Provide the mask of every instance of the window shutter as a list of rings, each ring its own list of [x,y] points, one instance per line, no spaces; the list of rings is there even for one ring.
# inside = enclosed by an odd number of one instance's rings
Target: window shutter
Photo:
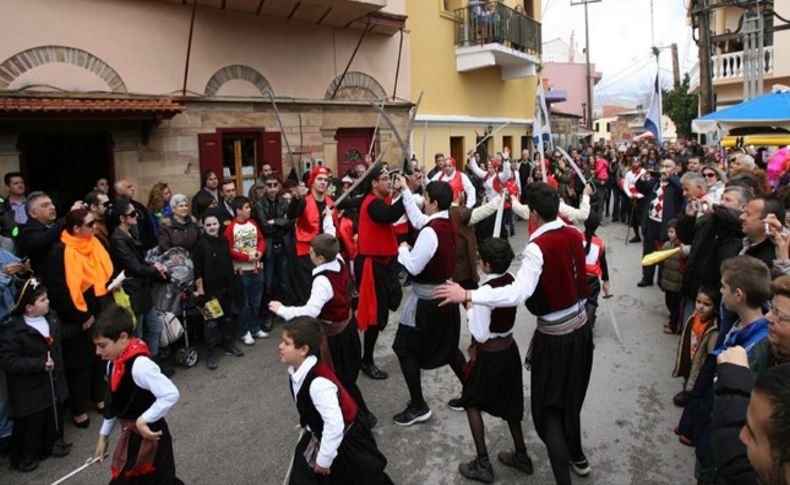
[[[282,181],[289,175],[283,172],[282,153],[282,140],[280,132],[268,131],[263,133],[263,161],[270,164],[274,173],[278,175]],[[290,166],[288,168],[290,171]]]
[[[223,178],[223,170],[222,133],[203,133],[198,134],[199,144],[199,155],[200,171],[201,175],[207,170],[212,170],[222,182]]]

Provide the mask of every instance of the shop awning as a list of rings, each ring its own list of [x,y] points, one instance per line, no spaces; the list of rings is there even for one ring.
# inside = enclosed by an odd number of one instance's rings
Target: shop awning
[[[757,97],[751,100],[745,101],[720,111],[713,112],[692,121],[692,130],[697,133],[711,133],[720,128],[723,135],[727,135],[731,129],[750,127],[777,128],[790,131],[790,89],[775,89],[775,92]]]

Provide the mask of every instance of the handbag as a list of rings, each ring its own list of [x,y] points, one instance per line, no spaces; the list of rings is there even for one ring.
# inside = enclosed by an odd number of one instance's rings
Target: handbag
[[[163,312],[157,311],[157,314],[162,324],[162,330],[160,334],[159,341],[161,347],[165,347],[179,340],[184,334],[184,328],[182,324],[176,316],[176,315],[170,312]]]

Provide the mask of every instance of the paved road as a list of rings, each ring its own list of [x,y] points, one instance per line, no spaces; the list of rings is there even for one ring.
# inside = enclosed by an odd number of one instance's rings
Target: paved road
[[[677,337],[662,334],[661,327],[667,316],[659,288],[638,289],[640,246],[623,244],[625,225],[609,224],[599,232],[607,244],[614,296],[613,303],[625,345],[617,344],[605,304],[598,313],[594,370],[582,417],[584,446],[593,470],[587,479],[574,478],[575,483],[607,485],[634,484],[692,484],[693,451],[679,444],[672,431],[680,414],[670,400],[681,384],[670,377]],[[287,388],[287,371],[277,360],[278,338],[273,337],[245,350],[245,358],[222,357],[219,369],[211,373],[201,363],[193,369],[179,371],[174,379],[183,396],[168,419],[173,433],[178,474],[187,484],[281,484],[297,437],[297,416]],[[457,473],[458,464],[475,456],[465,414],[452,411],[444,404],[461,390],[449,367],[423,373],[425,397],[435,412],[428,423],[404,429],[393,424],[390,418],[404,407],[408,395],[390,346],[395,332],[392,323],[379,341],[378,362],[392,377],[387,381],[373,381],[360,376],[360,386],[370,406],[381,419],[375,433],[380,447],[389,460],[388,472],[397,484],[470,484]],[[0,484],[47,484],[76,467],[91,454],[98,431],[99,415],[93,415],[89,431],[67,426],[67,440],[74,443],[73,452],[66,458],[46,460],[35,473],[25,474],[7,470],[7,459],[0,460]],[[553,483],[546,452],[536,435],[528,412],[523,421],[528,448],[537,469],[528,479],[494,462],[499,483]],[[512,446],[505,423],[488,416],[486,432],[491,456]],[[516,336],[523,355],[536,320],[523,308],[519,309]],[[92,467],[67,484],[97,484],[109,482],[108,463]],[[519,251],[524,247],[525,224],[520,222],[514,248]],[[528,378],[525,374],[525,396],[529,396]],[[461,342],[468,342],[468,331],[464,331]]]

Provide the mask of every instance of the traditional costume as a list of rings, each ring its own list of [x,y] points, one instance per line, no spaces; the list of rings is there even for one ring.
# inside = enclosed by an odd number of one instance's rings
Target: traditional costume
[[[459,351],[458,346],[460,334],[460,313],[457,305],[439,306],[432,296],[435,287],[447,281],[451,276],[453,270],[456,239],[456,229],[446,210],[427,216],[421,213],[414,203],[410,192],[404,190],[404,202],[411,224],[420,228],[413,250],[403,247],[399,249],[398,261],[404,266],[411,276],[413,282],[412,291],[400,312],[400,324],[392,347],[398,357],[411,357],[417,359],[422,369],[434,369],[450,363]]]
[[[295,200],[288,206],[287,213],[288,218],[296,221],[295,228],[296,250],[296,262],[291,273],[291,291],[294,304],[302,305],[308,300],[313,266],[309,256],[310,241],[319,234],[326,233],[335,236],[338,224],[334,213],[331,219],[322,215],[327,206],[332,206],[333,202],[329,195],[325,195],[322,200],[317,200],[312,191],[303,198]],[[320,175],[329,177],[329,171],[321,166],[317,166],[311,171],[308,181],[308,188],[312,188],[315,178]]]
[[[447,157],[444,164],[450,164],[453,168],[452,173],[448,175],[444,170],[437,172],[431,179],[431,181],[441,181],[449,183],[453,191],[453,197],[455,200],[460,192],[464,192],[466,196],[466,207],[473,208],[476,204],[476,191],[471,181],[467,175],[457,169],[456,162],[453,158]]]
[[[385,378],[386,374],[375,366],[373,352],[379,332],[386,327],[390,311],[397,311],[402,298],[402,291],[398,275],[399,269],[397,264],[398,244],[393,223],[397,222],[404,214],[402,198],[392,204],[372,193],[367,193],[363,198],[359,213],[358,230],[358,255],[354,262],[354,271],[359,293],[357,312],[357,318],[359,329],[366,332],[362,362],[367,374],[372,377]],[[382,173],[374,171],[371,176]]]
[[[584,249],[582,235],[577,229],[567,226],[558,218],[542,225],[531,234],[529,243],[524,249],[522,262],[513,284],[496,288],[484,287],[470,292],[472,303],[499,308],[511,307],[525,300],[527,308],[538,317],[538,324],[528,351],[526,360],[531,369],[531,411],[537,434],[547,445],[556,480],[569,483],[567,464],[570,457],[578,474],[590,473],[581,445],[581,431],[580,414],[588,386],[592,366],[593,348],[592,327],[588,325],[585,307],[588,291]]]
[[[606,259],[604,242],[596,236],[592,236],[586,246],[585,265],[588,283],[588,288],[589,294],[586,304],[588,320],[590,321],[590,325],[594,326],[597,317],[598,299],[601,289],[601,282],[609,281],[608,265]]]
[[[469,360],[465,367],[466,379],[464,383],[462,395],[458,403],[465,408],[473,407],[504,420],[515,420],[519,421],[523,419],[523,398],[522,363],[518,348],[512,336],[516,315],[516,307],[492,308],[482,305],[476,305],[467,311],[467,318],[472,340],[468,350]],[[513,274],[505,273],[500,275],[491,275],[482,286],[496,288],[511,284],[514,280]]]
[[[384,471],[387,461],[378,449],[366,420],[360,418],[357,405],[329,367],[319,362],[315,356],[308,356],[297,369],[289,368],[291,394],[295,401],[303,430],[303,435],[296,447],[289,483],[295,485],[326,483],[339,485],[372,484],[393,484]],[[313,472],[316,464],[331,470],[330,474],[325,477]]]
[[[156,483],[161,484],[183,484],[176,476],[171,436],[165,417],[180,397],[178,390],[169,379],[162,374],[158,365],[150,359],[150,353],[144,342],[132,337],[121,355],[108,364],[109,397],[106,401],[105,418],[100,434],[105,437],[109,436],[116,422],[120,421],[122,430],[111,460],[112,484]],[[153,432],[163,432],[158,440],[143,439],[136,427],[136,420],[141,417]]]
[[[368,412],[367,406],[356,383],[360,368],[361,354],[361,346],[356,324],[351,307],[351,282],[349,272],[343,259],[339,257],[333,261],[319,265],[313,269],[313,280],[309,299],[304,306],[296,307],[281,306],[276,313],[287,321],[300,316],[316,318],[321,322],[324,338],[322,342],[320,357],[322,363],[329,366],[347,391],[364,412]]]
[[[420,377],[420,369],[433,369],[449,364],[461,381],[465,360],[458,347],[460,335],[460,314],[458,305],[439,306],[433,295],[435,288],[449,279],[453,271],[456,239],[456,228],[446,209],[429,216],[419,211],[409,191],[405,189],[403,193],[404,206],[411,224],[420,229],[412,251],[404,246],[399,248],[398,262],[404,266],[412,278],[412,291],[400,312],[400,322],[392,348],[397,356],[409,390],[410,402],[405,411],[395,416],[396,424],[406,426],[428,419],[431,413],[422,396]]]

